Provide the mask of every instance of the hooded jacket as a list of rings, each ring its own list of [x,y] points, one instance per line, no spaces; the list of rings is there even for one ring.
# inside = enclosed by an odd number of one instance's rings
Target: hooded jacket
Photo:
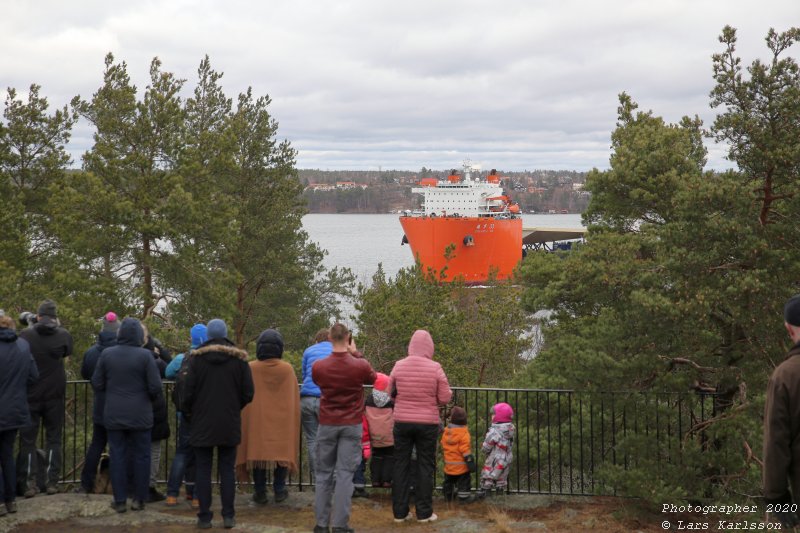
[[[0,375],[0,431],[4,431],[24,427],[30,425],[30,419],[28,403],[28,390],[35,384],[39,374],[28,343],[22,339],[18,338],[14,330],[0,327],[0,366],[3,370]]]
[[[28,342],[39,372],[39,380],[28,392],[28,399],[31,404],[43,403],[52,400],[64,398],[66,390],[66,376],[63,359],[72,355],[73,345],[73,340],[71,336],[64,328],[60,327],[55,319],[48,317],[44,317],[37,324],[20,332],[19,337]]]
[[[395,394],[394,423],[440,424],[438,405],[443,405],[450,401],[452,394],[446,375],[440,364],[432,359],[434,351],[434,343],[429,333],[424,330],[417,330],[412,336],[408,348],[408,356],[396,363],[390,375],[390,389]]]
[[[189,353],[189,366],[186,378],[185,393],[180,411],[191,420],[190,444],[195,447],[237,446],[241,439],[241,410],[252,401],[254,394],[254,385],[250,368],[247,362],[247,352],[235,347],[232,342],[224,338],[216,338],[208,341],[199,348]]]
[[[139,321],[132,318],[126,318],[121,323],[116,345],[103,350],[92,378],[92,386],[97,391],[105,392],[105,404],[103,412],[103,424],[107,430],[144,430],[151,429],[153,425],[152,401],[162,394],[161,380],[151,353],[143,347],[144,333]]]
[[[102,352],[107,348],[117,345],[117,333],[110,331],[101,331],[98,335],[97,342],[85,352],[81,368],[81,376],[86,380],[91,380]],[[104,391],[95,391],[93,403],[93,422],[102,425],[103,423],[103,414],[105,402],[105,395]]]
[[[320,397],[321,393],[320,389],[314,381],[312,375],[312,367],[314,363],[329,356],[332,352],[332,343],[328,341],[323,341],[309,347],[304,351],[302,361],[302,384],[300,392],[301,397],[305,396]]]
[[[768,382],[764,416],[763,457],[764,466],[763,471],[764,499],[768,503],[800,503],[800,461],[796,458],[800,457],[800,342],[789,351],[786,359],[775,368]]]

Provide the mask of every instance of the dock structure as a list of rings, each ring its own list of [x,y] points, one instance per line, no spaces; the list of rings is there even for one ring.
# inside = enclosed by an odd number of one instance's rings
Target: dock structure
[[[584,238],[587,231],[586,228],[535,227],[522,228],[522,246],[523,250],[541,250],[552,251],[556,248],[555,243],[561,241],[570,241]]]

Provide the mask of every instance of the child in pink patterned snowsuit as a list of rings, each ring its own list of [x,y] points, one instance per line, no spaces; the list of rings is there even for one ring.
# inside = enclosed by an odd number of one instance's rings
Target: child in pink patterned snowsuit
[[[507,481],[513,456],[512,450],[515,433],[515,427],[511,421],[514,411],[508,403],[498,403],[492,409],[493,416],[492,423],[482,445],[482,450],[487,456],[482,470],[480,483],[481,487],[480,496],[486,495],[488,491],[496,489],[498,494],[503,492],[507,486]]]

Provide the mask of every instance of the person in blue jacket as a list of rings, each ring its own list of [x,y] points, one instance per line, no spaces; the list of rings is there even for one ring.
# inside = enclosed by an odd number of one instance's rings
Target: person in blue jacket
[[[198,501],[194,496],[195,474],[195,461],[193,449],[189,442],[191,431],[191,425],[178,409],[178,440],[175,453],[168,477],[166,505],[172,507],[178,505],[178,499],[181,483],[185,480],[186,498],[191,501],[193,507],[198,508]],[[197,323],[190,329],[190,336],[191,348],[187,353],[198,348],[207,341],[207,327],[201,323]],[[167,367],[165,373],[165,378],[175,380],[187,354],[181,353],[172,360]]]
[[[0,375],[0,445],[0,498],[5,503],[0,509],[0,516],[16,512],[16,467],[13,456],[14,444],[18,430],[31,424],[28,403],[28,389],[35,384],[39,376],[37,367],[27,341],[18,337],[15,331],[15,322],[11,317],[3,315],[0,319]]]
[[[153,424],[152,402],[162,393],[161,379],[151,352],[143,347],[145,340],[142,325],[137,319],[128,317],[122,321],[117,339],[117,345],[106,349],[102,352],[92,379],[93,389],[105,392],[103,423],[108,433],[111,457],[110,466],[114,499],[112,505],[117,512],[125,512],[127,497],[127,456],[132,457],[134,489],[132,510],[143,510],[148,496],[150,464],[150,435]]]
[[[302,383],[300,391],[301,411],[301,424],[309,455],[309,466],[312,483],[315,475],[316,437],[319,425],[319,410],[321,391],[312,378],[312,367],[314,363],[329,356],[332,352],[332,344],[329,339],[329,329],[325,328],[318,331],[315,336],[313,345],[309,347],[304,351],[302,359]]]

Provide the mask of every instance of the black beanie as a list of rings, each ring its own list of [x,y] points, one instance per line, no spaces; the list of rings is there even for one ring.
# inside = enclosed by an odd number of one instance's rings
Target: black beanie
[[[458,425],[467,425],[467,416],[465,410],[460,407],[456,406],[452,408],[450,417],[451,423]]]
[[[785,322],[793,326],[800,327],[800,294],[797,294],[788,300],[784,308],[784,316]]]
[[[257,351],[256,355],[259,360],[263,360],[271,358],[281,358],[283,353],[284,343],[281,335],[276,329],[267,329],[260,334],[257,343]]]
[[[42,302],[39,306],[37,314],[40,316],[48,316],[53,318],[57,318],[57,310],[55,302],[49,299]]]

